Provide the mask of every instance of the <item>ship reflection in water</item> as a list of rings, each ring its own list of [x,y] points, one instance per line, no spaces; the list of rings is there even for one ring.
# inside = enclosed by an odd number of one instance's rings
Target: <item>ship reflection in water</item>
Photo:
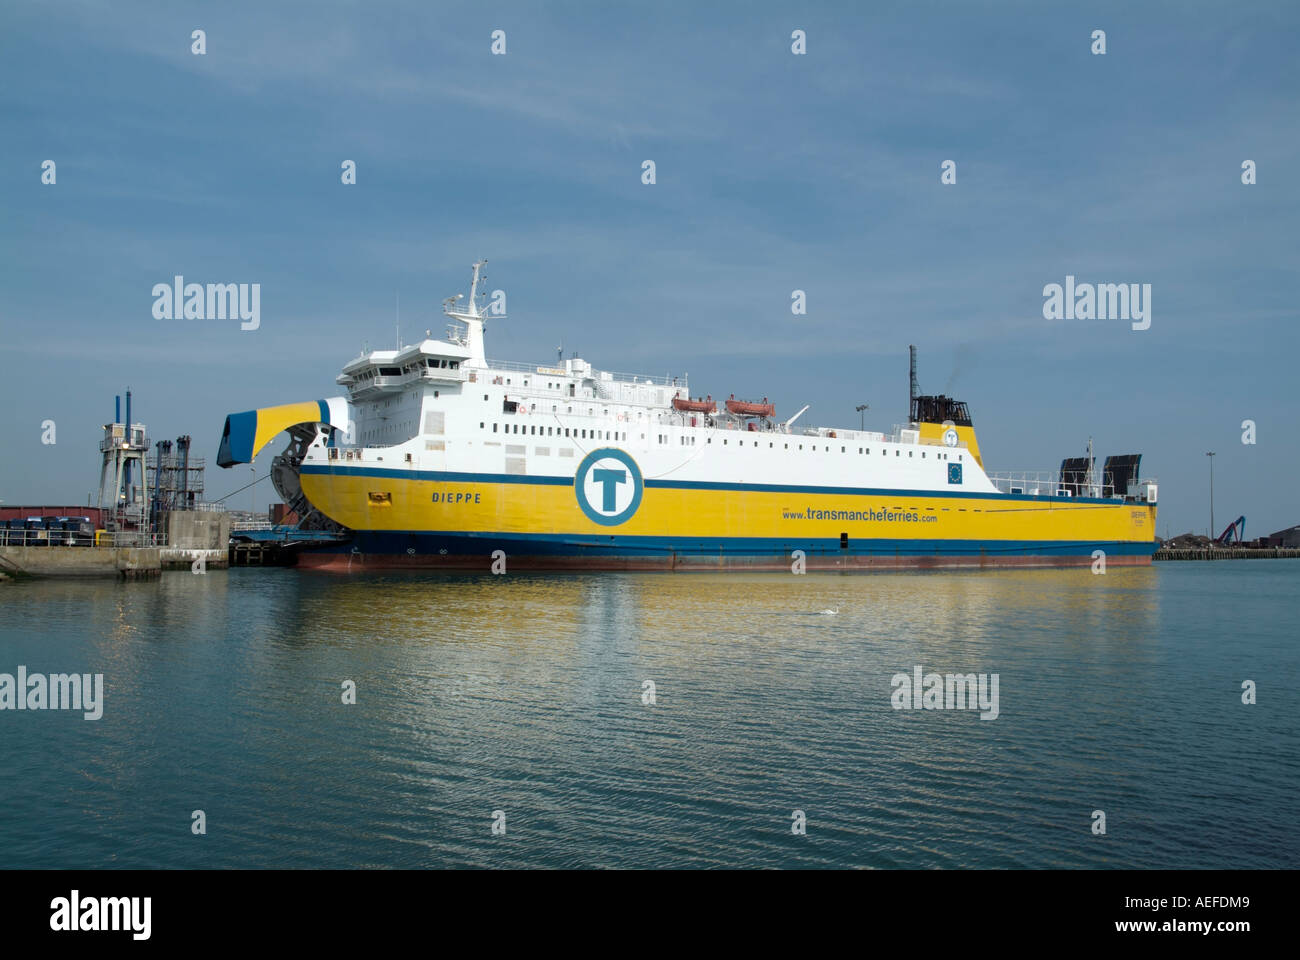
[[[4,670],[104,672],[105,716],[96,723],[40,711],[1,715],[10,787],[0,834],[7,867],[691,866],[696,867],[1196,867],[1293,865],[1298,849],[1290,827],[1298,775],[1295,685],[1242,705],[1240,681],[1296,674],[1300,658],[1286,634],[1298,591],[1286,561],[1120,568],[1098,577],[1084,569],[837,576],[608,574],[568,576],[321,575],[283,569],[167,575],[153,584],[34,583],[0,589]],[[999,715],[986,722],[975,709],[894,709],[891,678],[914,672],[999,676]],[[190,813],[205,810],[208,835],[191,835]],[[1106,811],[1107,835],[1092,835],[1092,811]],[[807,814],[807,835],[791,832],[793,811]],[[356,682],[356,705],[342,703],[342,684]],[[504,811],[505,835],[492,834],[493,811]]]

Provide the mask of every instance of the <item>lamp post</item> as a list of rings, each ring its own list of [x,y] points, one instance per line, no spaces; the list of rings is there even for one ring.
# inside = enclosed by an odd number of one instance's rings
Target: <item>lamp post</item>
[[[865,432],[865,411],[870,407],[866,403],[855,406],[856,411],[860,413],[860,431]]]
[[[1214,452],[1207,452],[1206,456],[1209,458],[1210,470],[1210,520],[1209,536],[1212,542],[1214,538],[1214,516],[1213,483],[1213,462]]]

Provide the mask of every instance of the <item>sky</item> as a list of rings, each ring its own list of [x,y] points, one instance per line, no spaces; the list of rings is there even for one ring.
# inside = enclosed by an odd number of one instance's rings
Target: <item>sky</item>
[[[226,413],[341,394],[333,378],[363,347],[392,348],[399,324],[405,342],[446,331],[440,301],[467,288],[470,263],[487,256],[489,287],[507,292],[508,319],[488,324],[489,358],[549,363],[560,346],[605,370],[689,375],[693,394],[765,396],[810,424],[855,427],[866,402],[868,427],[887,431],[907,418],[908,344],[919,346],[921,388],[968,402],[988,471],[1053,470],[1065,456],[1143,453],[1142,474],[1160,480],[1160,536],[1209,527],[1209,451],[1214,451],[1215,527],[1245,513],[1248,538],[1299,523],[1296,379],[1300,134],[1300,6],[1293,3],[390,3],[6,3],[0,35],[0,324],[4,409],[0,422],[0,501],[83,504],[98,480],[101,429],[126,388],[153,441],[189,434],[207,463],[207,498],[223,497],[266,473],[278,442],[251,468],[214,465]],[[155,319],[153,287],[178,275],[193,283],[260,283],[260,327],[242,331],[237,320]],[[1136,331],[1126,319],[1044,319],[1044,286],[1076,282],[1151,284],[1151,327]],[[277,497],[266,480],[226,501],[234,509],[263,509]],[[792,291],[806,292],[807,314],[792,314]],[[341,183],[343,161],[356,162],[356,184]],[[806,54],[792,53],[792,31],[805,31]],[[1093,31],[1105,30],[1106,53],[1093,54]],[[42,183],[43,161],[55,161],[55,184]],[[495,30],[505,31],[505,54],[491,52]],[[655,183],[642,183],[643,161],[655,162]],[[1255,184],[1241,182],[1245,160],[1255,162]],[[1244,420],[1255,422],[1255,443],[1242,443]],[[191,52],[201,28],[207,52]]]

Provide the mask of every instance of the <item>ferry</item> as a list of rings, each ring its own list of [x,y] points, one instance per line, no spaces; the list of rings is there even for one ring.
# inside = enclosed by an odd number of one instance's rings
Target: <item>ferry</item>
[[[505,317],[486,296],[485,260],[473,264],[469,293],[447,298],[448,335],[389,350],[366,350],[345,365],[336,381],[347,395],[229,414],[217,459],[222,468],[250,462],[277,436],[287,432],[288,444],[271,463],[272,484],[304,528],[335,532],[322,546],[301,553],[298,566],[353,571],[401,567],[458,570],[859,570],[949,567],[1148,565],[1155,550],[1157,483],[1139,476],[1140,454],[1110,456],[1100,471],[1092,454],[1064,459],[1059,470],[1017,475],[987,473],[967,403],[919,392],[912,347],[909,421],[888,432],[799,424],[807,406],[782,420],[774,400],[692,395],[686,376],[626,374],[597,369],[578,356],[531,364],[486,359],[485,328]]]

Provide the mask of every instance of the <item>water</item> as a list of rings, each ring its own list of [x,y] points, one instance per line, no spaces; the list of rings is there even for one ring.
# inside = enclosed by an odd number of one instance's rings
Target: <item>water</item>
[[[0,867],[1296,867],[1300,710],[1296,612],[1300,607],[1300,561],[1167,563],[1144,569],[850,575],[335,576],[277,569],[168,574],[154,583],[48,581],[0,587],[0,671],[102,672],[106,689],[102,720],[57,711],[0,711]],[[890,679],[918,665],[940,673],[998,673],[1000,717],[982,722],[974,711],[893,710]],[[1242,679],[1258,682],[1258,704],[1242,705]],[[357,705],[341,704],[341,682],[356,681]],[[206,812],[207,835],[190,832],[192,810]],[[806,812],[807,836],[791,833],[793,810]],[[1092,835],[1092,811],[1105,811],[1107,834]],[[493,811],[505,811],[506,835],[492,835]],[[655,681],[657,703],[642,704],[643,680]]]

